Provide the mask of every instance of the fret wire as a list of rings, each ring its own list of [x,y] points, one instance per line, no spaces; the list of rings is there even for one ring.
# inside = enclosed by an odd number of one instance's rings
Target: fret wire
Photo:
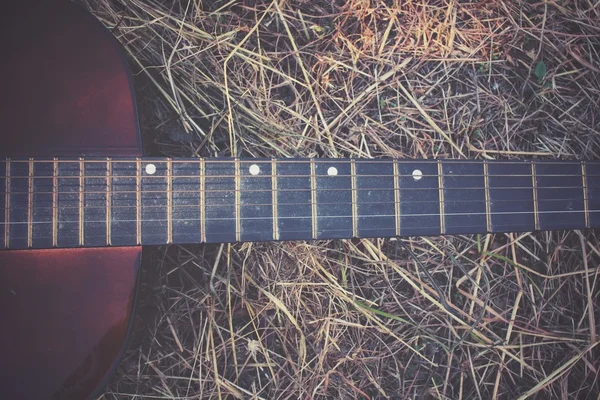
[[[199,164],[200,172],[199,170],[200,178],[200,230],[201,242],[206,242],[206,207],[205,184],[205,161],[202,157]]]
[[[167,181],[167,244],[173,243],[172,235],[173,231],[173,222],[172,224],[173,216],[172,214],[173,212],[172,183],[172,163],[171,158],[168,158],[166,163]]]
[[[394,187],[394,207],[395,217],[394,215],[395,221],[395,230],[396,236],[400,236],[400,228],[401,230],[400,221],[400,198],[399,175],[399,169],[398,164],[395,160],[393,163]]]
[[[316,193],[316,167],[314,159],[310,159],[310,175],[311,197],[311,216],[312,238],[315,239],[317,238],[317,216]]]
[[[27,211],[28,219],[27,247],[33,247],[33,238],[32,240],[33,234],[33,173],[34,165],[33,160],[34,159],[30,158],[29,165],[29,173],[28,186],[29,190],[28,199],[28,213]]]
[[[444,204],[444,199],[443,176],[443,171],[442,164],[440,160],[437,161],[438,173],[439,199],[440,219],[440,233],[443,234],[445,233],[445,227]]]
[[[58,188],[58,159],[54,157],[53,166],[53,206],[52,229],[52,238],[53,248],[58,246],[58,194],[59,193]]]
[[[79,245],[84,247],[84,187],[84,159],[80,157],[79,170],[80,168],[79,179],[80,190],[79,197]]]
[[[272,192],[272,216],[273,224],[272,228],[273,232],[273,240],[279,240],[278,214],[277,189],[277,164],[276,159],[271,159]]]
[[[4,234],[5,244],[5,248],[9,248],[9,241],[10,231],[9,227],[10,221],[10,175],[11,162],[10,159],[6,159],[5,164],[6,162],[5,183],[5,220],[6,222]]]
[[[357,196],[356,167],[355,160],[351,159],[350,163],[351,171],[351,186],[352,224],[352,231],[354,237],[358,237],[358,223]]]
[[[142,228],[141,205],[141,179],[142,175],[141,173],[142,167],[142,163],[140,158],[136,156],[136,244],[141,246],[142,242]]]
[[[584,161],[582,161],[581,164],[582,181],[583,193],[584,210],[585,222],[585,227],[587,228],[591,227],[590,226],[589,207],[588,200],[587,182],[586,169],[586,165]]]
[[[531,160],[531,169],[533,198],[534,212],[534,229],[539,230],[540,223],[539,222],[538,197],[537,184],[536,173],[535,162]]]
[[[488,164],[487,160],[483,160],[484,178],[485,196],[486,218],[486,226],[487,232],[492,232],[491,215],[491,201],[490,194],[489,175]]]
[[[111,224],[112,220],[111,216],[112,198],[112,160],[107,157],[106,160],[107,173],[106,174],[106,234],[107,246],[112,244],[111,232],[112,234]]]

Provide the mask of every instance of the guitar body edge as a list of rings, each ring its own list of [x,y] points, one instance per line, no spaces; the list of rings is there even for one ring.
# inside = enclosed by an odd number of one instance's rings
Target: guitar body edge
[[[142,247],[89,248],[10,251],[0,250],[0,371],[0,386],[3,399],[90,399],[102,389],[119,362],[127,341],[134,309]],[[3,94],[0,100],[0,119],[2,123],[0,157],[123,156],[142,156],[136,108],[129,71],[121,47],[107,30],[85,10],[69,1],[49,0],[36,2],[35,8],[31,2],[14,2],[0,17],[0,35],[5,61],[0,66]]]
[[[141,253],[139,247],[127,248],[7,251],[0,253],[0,313],[2,320],[0,331],[0,362],[2,395],[11,399],[81,399],[88,398],[103,387],[118,364],[125,346],[134,305]]]

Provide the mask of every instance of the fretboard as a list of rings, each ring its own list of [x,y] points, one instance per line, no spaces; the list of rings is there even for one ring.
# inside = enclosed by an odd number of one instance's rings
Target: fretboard
[[[254,159],[80,158],[8,159],[0,163],[0,230],[0,249],[115,246],[258,241],[411,236],[592,228],[600,227],[600,163],[571,161],[467,161],[445,160]]]

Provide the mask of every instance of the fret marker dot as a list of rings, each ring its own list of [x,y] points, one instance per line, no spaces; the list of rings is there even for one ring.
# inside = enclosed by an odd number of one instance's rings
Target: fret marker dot
[[[421,170],[417,169],[412,172],[412,175],[415,181],[417,181],[421,179],[423,175]]]
[[[249,167],[249,173],[252,175],[258,175],[260,171],[260,167],[258,165],[254,164]]]
[[[330,176],[335,176],[339,173],[338,172],[337,168],[333,167],[329,167],[327,171],[327,174]]]
[[[153,175],[156,171],[156,166],[153,164],[147,164],[145,168],[146,173],[150,175]]]

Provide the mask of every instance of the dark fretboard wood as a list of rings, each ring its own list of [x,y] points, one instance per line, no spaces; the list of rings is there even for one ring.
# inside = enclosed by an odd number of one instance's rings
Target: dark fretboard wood
[[[399,214],[396,202],[398,194],[396,190],[398,177],[395,173],[394,162],[383,163],[379,162],[355,162],[356,176],[356,191],[357,236],[364,237],[375,237],[380,235],[386,237],[396,236],[399,231]]]
[[[400,234],[404,236],[435,235],[442,233],[441,224],[443,213],[440,208],[440,192],[439,187],[438,164],[434,161],[419,161],[417,162],[398,162],[399,181],[400,215]]]
[[[58,196],[58,220],[57,239],[59,247],[76,247],[81,246],[80,239],[80,215],[81,211],[79,194],[81,189],[80,186],[80,162],[76,160],[71,161],[58,161],[58,184],[57,188]]]
[[[227,162],[221,162],[213,160],[206,160],[205,165],[205,182],[204,186],[205,202],[203,205],[205,208],[205,234],[207,242],[217,243],[222,242],[234,242],[239,234],[239,228],[237,222],[239,217],[236,205],[236,194],[235,165],[233,161]]]
[[[278,220],[277,223],[279,240],[297,240],[310,239],[316,236],[316,223],[313,219],[313,198],[312,183],[315,179],[311,172],[311,164],[308,162],[296,162],[292,163],[279,163],[276,168],[277,172],[277,186],[278,190],[276,199]]]
[[[592,228],[600,227],[600,163],[595,162],[427,160],[370,160],[324,159],[317,160],[132,158],[105,159],[97,158],[60,158],[56,159],[13,159],[0,163],[0,221],[1,225],[0,248],[20,249],[31,248],[148,245],[180,243],[329,239],[360,237],[379,237]]]
[[[107,162],[86,162],[84,166],[83,209],[83,242],[85,246],[103,246],[108,243],[107,234],[108,224],[107,226],[106,210],[108,193],[107,188],[107,181],[108,167]],[[120,217],[121,208],[113,208],[113,213]],[[118,239],[116,243],[120,243]]]
[[[531,163],[525,162],[499,163],[495,162],[488,162],[488,171],[491,229],[499,232],[508,230],[521,231],[532,231],[535,227],[535,221],[533,188],[531,172]]]
[[[10,169],[9,188],[10,194],[9,201],[10,207],[9,220],[19,222],[11,225],[9,231],[9,246],[12,248],[28,248],[28,224],[29,214],[28,210],[29,198],[28,194],[29,180],[29,162],[24,161],[19,163],[10,163]]]
[[[585,227],[586,223],[584,195],[584,188],[581,164],[573,163],[552,164],[546,163],[539,163],[534,165],[535,170],[539,220],[539,229],[546,230],[567,229],[574,226]]]
[[[154,187],[153,182],[161,178],[160,174],[164,174],[164,166],[160,163],[154,163],[157,167],[157,178],[149,177],[142,173],[138,179],[138,167],[136,161],[114,161],[109,159],[101,162],[105,173],[97,175],[100,180],[104,179],[106,183],[104,198],[106,207],[97,217],[99,229],[98,235],[103,237],[111,245],[131,245],[140,244],[142,240],[140,230],[145,229],[147,235],[144,239],[149,243],[164,244],[167,236],[160,230],[161,222],[155,222],[159,219],[164,218],[166,202],[160,202],[165,196],[164,190],[165,186]],[[156,201],[159,207],[154,207]],[[142,188],[147,189],[142,192]],[[138,195],[138,190],[142,193]]]
[[[586,196],[585,195],[586,213],[586,227],[590,228],[600,226],[600,206],[600,163],[592,163],[586,162],[582,164],[582,169],[585,173],[585,177],[584,184]]]
[[[141,184],[141,216],[142,220],[141,227],[141,243],[146,245],[172,243],[172,237],[171,224],[169,224],[169,217],[172,216],[172,211],[169,206],[171,196],[168,192],[169,187],[168,168],[168,161],[161,159],[151,159],[144,162],[142,169]],[[147,172],[148,165],[152,165],[152,173]]]
[[[351,164],[348,160],[344,161],[325,161],[319,160],[314,163],[315,189],[316,195],[315,199],[316,203],[316,239],[345,238],[353,237],[353,221]]]
[[[54,176],[55,164],[53,161],[40,163],[34,162],[33,195],[33,209],[32,232],[32,241],[35,246],[43,248],[52,247],[54,244],[53,232],[54,204]]]
[[[440,163],[442,172],[444,227],[444,233],[450,234],[483,233],[487,231],[487,219],[486,190],[484,168],[484,164],[465,161],[449,161]]]
[[[5,191],[0,197],[0,221],[2,225],[0,227],[0,249],[9,247],[9,242],[8,242],[10,226],[8,223],[9,221],[9,214],[10,208],[9,204],[10,190],[9,186],[10,184],[10,160],[0,163],[0,190]]]
[[[273,213],[274,208],[273,199],[273,177],[272,164],[271,160],[256,160],[251,165],[237,161],[239,177],[238,195],[239,229],[239,240],[244,241],[264,241],[275,240]]]
[[[200,174],[200,167],[198,163],[180,163],[174,162],[172,165],[172,211],[171,215],[172,221],[172,241],[175,243],[199,243],[201,240],[201,225],[200,188],[201,183]]]

